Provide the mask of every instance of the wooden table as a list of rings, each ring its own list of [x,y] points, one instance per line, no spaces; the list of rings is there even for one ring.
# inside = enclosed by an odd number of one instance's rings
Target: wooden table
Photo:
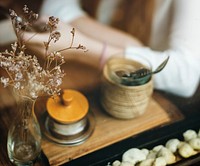
[[[43,151],[47,158],[47,162],[51,165],[59,165],[74,159],[78,158],[105,147],[113,144],[130,137],[153,128],[172,123],[183,119],[184,117],[174,105],[160,95],[155,92],[151,102],[149,110],[145,114],[138,118],[130,120],[122,120],[116,119],[110,116],[106,113],[101,110],[102,109],[97,109],[97,99],[98,91],[92,95],[87,97],[94,100],[90,100],[94,113],[95,111],[96,127],[95,131],[90,139],[81,145],[72,147],[61,146],[52,142],[43,136],[42,147]],[[0,101],[2,109],[0,111],[1,129],[2,133],[1,140],[1,154],[3,154],[1,161],[3,162],[3,165],[7,165],[8,159],[6,149],[6,144],[7,132],[13,118],[16,113],[14,107],[14,100],[10,94],[10,92],[5,89],[1,89],[3,94]],[[45,108],[46,98],[38,100],[36,104],[36,114],[39,120],[46,111]],[[40,124],[41,126],[42,132],[44,132],[44,120],[42,120]],[[158,100],[165,109],[163,109],[157,104],[156,100]],[[41,160],[38,164],[41,165]],[[153,113],[150,112],[153,111]]]

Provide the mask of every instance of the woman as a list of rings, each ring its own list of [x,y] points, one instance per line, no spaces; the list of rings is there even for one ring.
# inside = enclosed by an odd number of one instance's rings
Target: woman
[[[81,8],[79,0],[62,0],[58,1],[50,0],[45,0],[41,9],[41,15],[46,16],[54,15],[62,20],[58,28],[65,33],[67,28],[75,27],[76,31],[76,38],[75,42],[83,43],[89,50],[87,53],[88,57],[92,58],[92,64],[97,65],[99,61],[103,65],[109,57],[115,54],[127,58],[138,60],[147,59],[151,64],[154,70],[168,55],[170,59],[165,69],[154,77],[154,87],[157,89],[172,93],[184,97],[191,97],[195,92],[199,84],[200,76],[200,49],[199,45],[200,41],[200,12],[198,8],[200,1],[196,0],[190,2],[186,0],[169,0],[165,1],[161,0],[143,0],[139,3],[136,1],[126,1],[116,0],[112,2],[105,0],[99,1],[97,13],[97,19],[102,20],[107,23],[111,23],[109,19],[105,19],[105,13],[107,18],[111,18],[113,14],[118,14],[116,18],[123,18],[113,22],[118,25],[118,21],[125,24],[121,28],[134,34],[138,39],[127,33],[106,26],[88,16]],[[30,47],[35,48],[32,44],[41,46],[38,41],[45,39],[47,35],[42,34],[35,37],[30,40]],[[128,13],[129,19],[127,19],[125,12],[121,9],[122,14],[120,16],[120,8],[119,4],[125,2],[122,6],[126,9],[128,6],[130,12],[131,7],[135,7],[133,11]],[[66,42],[66,36],[63,37],[56,47],[62,47]],[[88,63],[88,60],[83,56],[78,56],[81,61]],[[65,56],[69,58],[78,58],[75,56]],[[103,10],[107,6],[108,10]],[[27,34],[27,37],[31,36],[31,34]],[[110,9],[109,5],[114,7]],[[118,12],[114,12],[117,8]]]

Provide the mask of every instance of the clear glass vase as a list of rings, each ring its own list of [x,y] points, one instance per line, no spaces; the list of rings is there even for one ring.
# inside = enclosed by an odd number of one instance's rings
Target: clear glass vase
[[[16,165],[33,165],[35,161],[40,154],[41,150],[41,134],[40,127],[34,112],[34,107],[35,101],[30,98],[26,97],[18,96],[17,107],[16,107],[18,115],[10,126],[8,134],[7,145],[8,154],[10,161]]]

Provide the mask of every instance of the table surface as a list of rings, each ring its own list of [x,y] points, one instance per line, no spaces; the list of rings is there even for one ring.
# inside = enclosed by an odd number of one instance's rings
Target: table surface
[[[100,166],[104,166],[108,163],[120,158],[123,152],[133,147],[152,147],[161,143],[163,143],[168,139],[174,137],[178,137],[186,130],[191,128],[198,129],[200,128],[200,101],[199,92],[192,98],[188,99],[184,99],[161,92],[154,92],[160,95],[170,101],[168,106],[175,105],[181,112],[184,116],[183,119],[170,124],[162,125],[157,127],[133,136],[93,152],[71,161],[64,165],[70,165],[74,166],[83,165]],[[62,88],[71,88],[76,89],[86,94],[91,94],[98,89],[100,80],[100,75],[99,71],[92,67],[82,64],[78,64],[72,61],[65,66],[65,70],[69,73],[65,79],[64,84]],[[10,95],[12,93],[7,89],[5,89],[0,86],[0,129],[1,133],[0,140],[0,165],[5,165],[7,166],[12,165],[9,161],[7,154],[6,145],[7,132],[9,127],[10,121],[8,117],[13,114],[12,106],[14,103],[14,101]],[[48,161],[45,155],[42,153],[35,166],[49,165]],[[198,162],[198,156],[192,160],[193,164]],[[187,160],[183,162],[188,164]],[[191,163],[191,160],[188,162]]]

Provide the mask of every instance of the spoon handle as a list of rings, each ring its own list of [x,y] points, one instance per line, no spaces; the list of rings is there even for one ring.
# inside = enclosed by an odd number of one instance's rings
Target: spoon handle
[[[166,65],[169,59],[169,55],[155,70],[156,71],[151,72],[154,74],[160,72]]]

